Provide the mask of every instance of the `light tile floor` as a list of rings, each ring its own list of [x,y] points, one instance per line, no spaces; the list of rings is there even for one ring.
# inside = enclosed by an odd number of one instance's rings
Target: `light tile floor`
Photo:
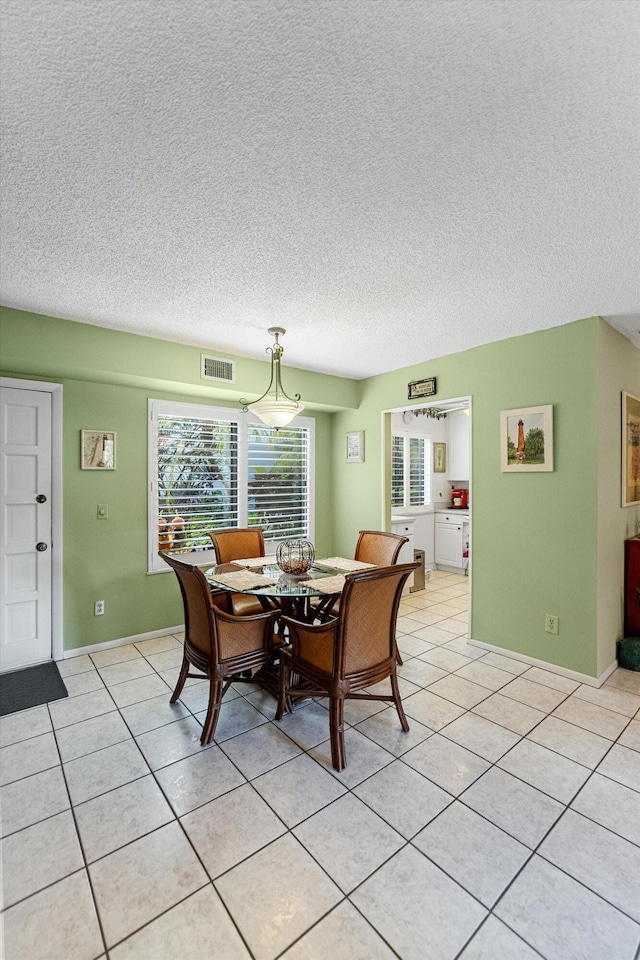
[[[329,956],[334,960],[535,960],[634,960],[640,940],[640,675],[618,670],[599,691],[466,641],[467,580],[437,571],[424,591],[404,598],[399,619],[400,684],[411,731],[402,734],[394,710],[379,703],[351,703],[347,710],[347,768],[339,774],[331,769],[326,705],[310,701],[276,724],[273,699],[250,685],[231,689],[223,706],[215,744],[203,749],[198,741],[207,700],[207,684],[190,681],[179,704],[168,705],[181,657],[181,637],[167,636],[62,662],[70,698],[0,719],[0,785],[5,960],[274,960],[312,960]]]

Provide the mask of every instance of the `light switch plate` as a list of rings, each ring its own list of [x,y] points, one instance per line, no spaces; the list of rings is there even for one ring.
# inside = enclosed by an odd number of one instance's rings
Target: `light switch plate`
[[[108,504],[97,504],[97,519],[108,519]]]

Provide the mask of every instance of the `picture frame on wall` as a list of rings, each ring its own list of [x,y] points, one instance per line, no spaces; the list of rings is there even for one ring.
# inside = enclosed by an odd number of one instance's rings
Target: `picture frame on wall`
[[[621,427],[622,426],[621,501],[623,507],[636,505],[640,503],[640,398],[624,390],[621,395],[622,405]]]
[[[114,470],[116,465],[116,433],[112,431],[81,430],[81,469],[86,470]]]
[[[446,473],[446,442],[433,442],[433,473]]]
[[[346,458],[347,462],[364,462],[364,431],[357,431],[355,432],[348,432],[346,435],[347,446],[346,447]]]
[[[501,471],[510,473],[545,472],[553,472],[553,404],[531,407],[501,411]]]

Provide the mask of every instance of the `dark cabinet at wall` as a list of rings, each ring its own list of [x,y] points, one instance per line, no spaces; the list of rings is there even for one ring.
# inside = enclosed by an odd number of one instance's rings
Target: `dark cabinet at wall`
[[[640,588],[640,536],[625,540],[625,594],[624,633],[625,637],[640,637],[640,602],[637,589]]]

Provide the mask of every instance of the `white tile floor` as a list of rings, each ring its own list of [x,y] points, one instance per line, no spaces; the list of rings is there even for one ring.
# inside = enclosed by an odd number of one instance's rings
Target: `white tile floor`
[[[0,719],[0,785],[5,960],[266,960],[285,959],[522,960],[634,960],[640,939],[640,675],[618,670],[599,691],[466,643],[467,580],[438,572],[421,593],[404,598],[399,624],[401,690],[412,730],[403,735],[394,711],[380,703],[348,705],[347,768],[339,775],[330,767],[327,710],[309,701],[276,725],[273,699],[250,685],[231,690],[223,707],[215,744],[203,749],[198,743],[208,687],[190,681],[179,704],[168,703],[181,658],[180,637],[168,636],[62,662],[70,698]]]

